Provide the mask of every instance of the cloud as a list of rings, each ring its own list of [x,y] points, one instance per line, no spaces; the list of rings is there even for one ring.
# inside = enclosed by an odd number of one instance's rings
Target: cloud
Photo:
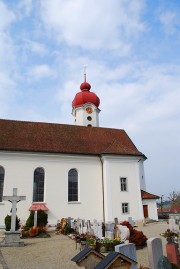
[[[180,9],[175,9],[177,10],[169,10],[161,11],[159,14],[159,20],[161,23],[163,27],[166,34],[171,35],[175,34],[176,32],[180,32],[179,30],[180,28],[180,23],[179,19],[180,15]]]
[[[37,54],[41,55],[45,55],[48,51],[45,45],[46,44],[43,44],[37,41],[31,40],[27,40],[29,39],[25,40],[25,47],[30,51]]]
[[[0,18],[1,16],[0,25],[0,31],[5,31],[10,24],[15,20],[15,16],[13,12],[9,10],[5,4],[1,1],[0,2]]]
[[[44,0],[41,3],[41,8],[42,20],[47,28],[54,31],[59,43],[65,42],[69,46],[77,46],[86,49],[104,50],[108,49],[115,50],[119,50],[120,55],[127,55],[130,49],[129,38],[135,36],[144,31],[145,27],[144,23],[141,20],[141,15],[144,5],[144,1],[138,0],[132,2],[124,0],[122,1],[111,0],[113,1],[101,0],[97,1],[93,0],[88,2],[81,0],[74,1],[70,0],[65,1],[59,0],[50,1]]]
[[[55,75],[55,71],[46,64],[40,64],[42,65],[37,65],[32,67],[28,72],[28,76],[37,80],[45,77],[54,77]]]

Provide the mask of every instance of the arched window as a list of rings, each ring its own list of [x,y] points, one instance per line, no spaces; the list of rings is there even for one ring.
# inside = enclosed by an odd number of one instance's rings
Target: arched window
[[[5,172],[4,168],[0,166],[0,202],[2,202],[3,192],[4,182],[4,178]]]
[[[71,169],[70,171],[69,169],[68,176],[68,200],[69,202],[74,201],[78,201],[78,173],[76,169]]]
[[[44,200],[44,169],[42,168],[36,168],[34,172],[34,177],[33,194],[33,202],[43,202]]]

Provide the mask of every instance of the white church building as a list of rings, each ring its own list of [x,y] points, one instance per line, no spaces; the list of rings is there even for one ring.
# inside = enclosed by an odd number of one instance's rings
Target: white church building
[[[127,220],[131,216],[137,223],[143,222],[145,218],[158,220],[157,213],[156,201],[159,197],[149,193],[146,190],[145,178],[143,164],[147,157],[138,150],[124,130],[120,129],[103,128],[99,127],[100,100],[96,94],[90,91],[91,87],[86,81],[86,75],[84,81],[80,87],[81,91],[77,93],[72,103],[72,113],[75,121],[74,125],[70,125],[49,123],[7,120],[1,119],[0,122],[0,227],[4,226],[4,217],[11,212],[11,203],[3,200],[3,196],[12,195],[13,188],[18,188],[18,195],[26,195],[26,200],[18,203],[17,210],[17,215],[23,224],[28,217],[31,210],[36,210],[41,209],[47,211],[49,224],[56,224],[58,220],[64,217],[68,217],[102,221],[106,222],[113,221],[116,216],[121,221]]]

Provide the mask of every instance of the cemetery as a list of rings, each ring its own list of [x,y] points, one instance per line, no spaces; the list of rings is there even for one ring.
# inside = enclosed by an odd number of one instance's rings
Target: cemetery
[[[57,222],[57,226],[53,227],[48,226],[48,215],[42,210],[31,211],[26,223],[23,227],[20,227],[20,221],[16,215],[17,207],[17,203],[26,199],[26,196],[17,196],[17,189],[14,187],[12,196],[3,196],[4,200],[12,203],[11,216],[7,215],[5,219],[6,229],[3,240],[0,243],[0,254],[1,254],[3,247],[27,247],[29,243],[28,238],[32,240],[43,234],[41,237],[49,239],[55,236],[60,243],[59,238],[66,237],[66,243],[69,242],[74,247],[73,251],[69,252],[69,258],[76,266],[91,269],[115,268],[132,269],[143,269],[147,268],[152,269],[175,269],[180,268],[180,234],[179,227],[174,218],[168,220],[168,229],[162,232],[159,236],[166,239],[166,256],[163,252],[162,239],[157,237],[148,238],[140,229],[140,227],[136,227],[133,219],[129,217],[128,220],[120,221],[116,218],[111,222],[103,223],[96,220],[75,219],[71,218],[63,218]],[[148,268],[138,263],[137,254],[139,249],[141,250],[146,247],[148,258]],[[62,244],[61,249],[66,247]],[[1,256],[0,262],[4,260]],[[25,238],[25,242],[21,241]],[[73,253],[76,253],[73,258]]]

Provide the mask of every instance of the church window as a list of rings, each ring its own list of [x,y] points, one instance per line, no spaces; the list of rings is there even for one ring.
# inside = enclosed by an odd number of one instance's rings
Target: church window
[[[122,203],[122,213],[129,213],[129,207],[128,203]]]
[[[69,169],[68,176],[68,201],[70,202],[74,201],[78,201],[78,173],[76,169],[71,169],[70,171]]]
[[[4,177],[5,173],[4,168],[0,166],[0,202],[2,202],[3,193],[4,183]]]
[[[127,191],[127,178],[120,178],[121,190],[122,191]]]
[[[34,172],[34,178],[33,195],[33,202],[43,202],[44,200],[44,169],[42,168],[36,168]]]
[[[91,121],[92,119],[91,115],[90,117],[89,115],[87,118],[88,121]]]

